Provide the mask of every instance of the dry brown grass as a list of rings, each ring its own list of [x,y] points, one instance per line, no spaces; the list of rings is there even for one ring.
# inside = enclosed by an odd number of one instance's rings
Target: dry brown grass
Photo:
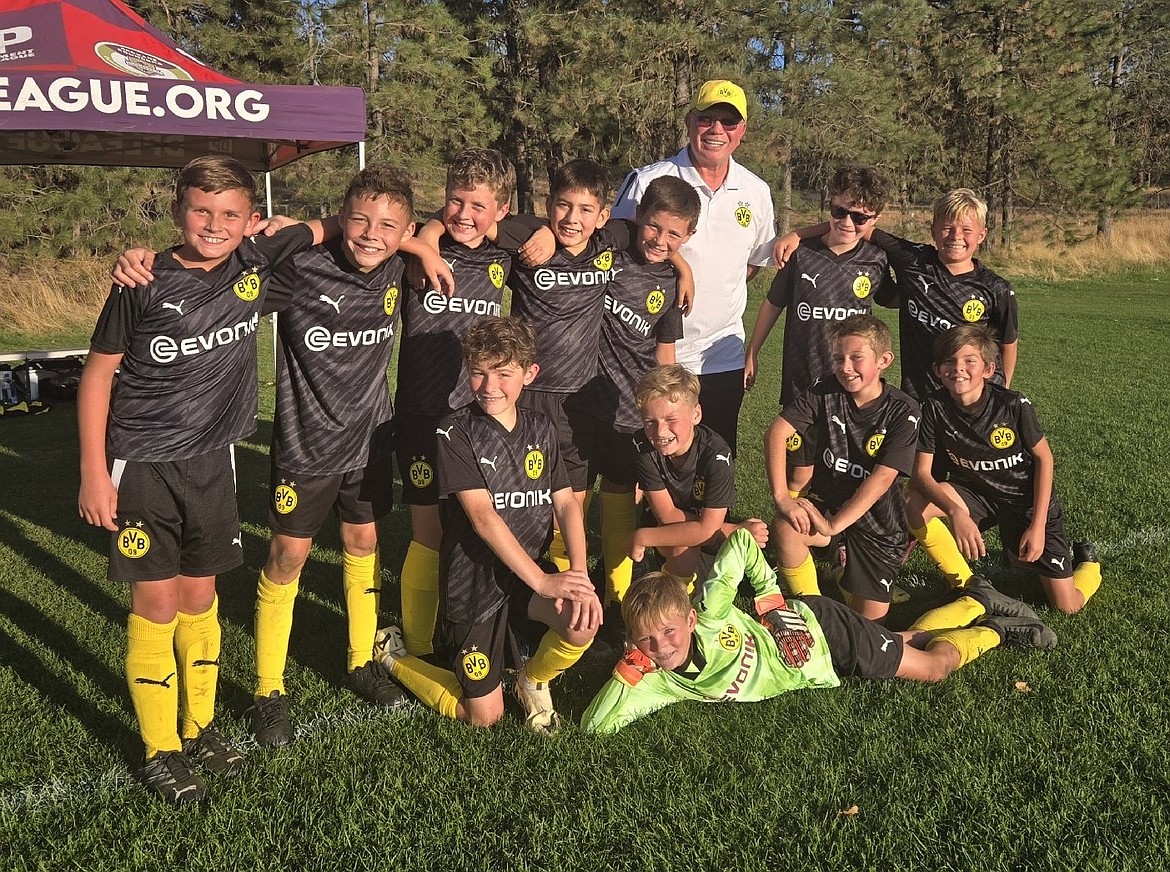
[[[111,286],[109,271],[112,263],[110,259],[87,258],[29,264],[14,274],[0,266],[0,282],[8,291],[0,295],[0,322],[6,330],[25,336],[59,335],[73,331],[89,332],[95,322]]]

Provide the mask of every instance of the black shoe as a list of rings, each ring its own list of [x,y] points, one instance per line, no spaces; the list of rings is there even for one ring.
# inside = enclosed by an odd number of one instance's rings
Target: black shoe
[[[207,797],[207,786],[195,771],[189,758],[182,751],[164,751],[147,761],[139,771],[139,779],[146,790],[164,801],[176,806],[199,802]]]
[[[401,704],[407,699],[404,692],[393,680],[389,672],[381,662],[372,660],[349,673],[346,680],[347,685],[356,695],[369,702],[378,706],[391,707]]]
[[[245,714],[250,720],[252,733],[257,743],[262,746],[283,746],[291,743],[294,738],[294,731],[289,712],[288,698],[278,690],[274,690],[266,697],[258,698]]]
[[[212,773],[234,776],[241,772],[245,761],[245,754],[221,733],[214,725],[207,725],[196,738],[183,740],[183,751],[190,762]]]
[[[1039,620],[1037,613],[1027,604],[996,590],[988,579],[978,575],[973,575],[964,584],[961,590],[984,606],[987,615],[1025,618],[1035,621]]]
[[[1074,568],[1084,563],[1099,563],[1096,547],[1092,542],[1086,541],[1081,541],[1073,544],[1073,554]]]
[[[1058,640],[1055,632],[1037,619],[1024,617],[992,616],[984,619],[981,625],[990,627],[999,634],[1003,642],[1019,646],[1050,650],[1056,648]]]

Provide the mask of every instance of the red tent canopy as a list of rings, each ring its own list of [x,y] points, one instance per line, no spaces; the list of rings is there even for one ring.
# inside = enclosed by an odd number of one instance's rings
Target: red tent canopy
[[[255,85],[237,81],[202,64],[118,0],[4,0],[0,7],[0,164],[72,164],[177,167],[202,154],[228,154],[254,170],[270,170],[305,155],[365,140],[365,100],[361,88]]]

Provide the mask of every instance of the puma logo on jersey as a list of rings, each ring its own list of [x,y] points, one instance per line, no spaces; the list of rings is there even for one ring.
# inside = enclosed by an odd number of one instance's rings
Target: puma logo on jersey
[[[882,635],[883,643],[880,650],[884,653],[894,641],[892,638]]]
[[[1057,558],[1054,557],[1049,559],[1049,562],[1063,571],[1065,570],[1065,557]]]
[[[444,436],[450,443],[451,439],[450,433],[453,428],[453,424],[445,430],[436,427],[435,435],[440,435]]]
[[[916,429],[919,425],[919,419],[911,414],[907,416],[909,422],[911,422]]]
[[[841,428],[842,433],[845,434],[847,433],[847,429],[845,424],[837,415],[833,415],[830,420]]]
[[[232,546],[238,546],[242,547],[242,536],[237,536],[232,539]]]
[[[802,273],[801,278],[809,282],[815,289],[817,286],[817,281],[819,278],[819,273],[814,276],[810,276],[806,273]]]
[[[318,299],[322,302],[324,302],[334,308],[336,313],[340,315],[340,302],[344,299],[345,295],[341,295],[335,301],[325,294],[321,294]]]
[[[185,300],[182,300],[177,304],[165,302],[160,305],[164,309],[170,309],[176,311],[181,316],[185,315],[182,308],[185,304]]]
[[[170,680],[175,677],[176,673],[174,671],[163,680],[155,680],[147,678],[134,678],[134,684],[155,685],[168,689],[170,688]]]
[[[490,461],[485,457],[481,457],[479,461],[481,465],[490,466],[494,471],[498,471],[496,467],[496,461],[498,457],[493,457]]]
[[[456,257],[450,260],[445,259],[447,258],[442,258],[444,262],[452,273],[454,272],[457,261]]]
[[[922,284],[923,288],[923,293],[924,295],[928,294],[931,286],[931,282],[928,282],[926,278],[922,276],[918,276],[917,279]]]
[[[716,454],[716,460],[722,460],[726,465],[730,466],[730,461],[731,457],[730,454],[725,455],[723,454]]]
[[[884,578],[879,580],[879,582],[886,589],[887,593],[891,590],[893,582]]]

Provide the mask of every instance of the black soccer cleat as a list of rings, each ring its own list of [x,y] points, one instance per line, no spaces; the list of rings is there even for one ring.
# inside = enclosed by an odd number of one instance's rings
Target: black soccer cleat
[[[1085,541],[1081,541],[1073,544],[1072,550],[1073,554],[1074,568],[1084,563],[1099,563],[1096,547],[1093,542]]]
[[[981,623],[999,634],[1003,642],[1022,647],[1037,648],[1041,650],[1052,650],[1057,646],[1058,638],[1053,630],[1035,618],[1003,616],[991,616],[985,618]]]
[[[233,776],[237,775],[242,771],[245,760],[245,754],[228,739],[212,724],[202,729],[196,738],[183,740],[183,751],[192,763],[212,773]]]
[[[252,734],[259,745],[269,747],[286,745],[292,743],[294,736],[294,729],[290,718],[288,697],[284,695],[278,690],[274,690],[266,697],[258,698],[245,714],[250,720]]]
[[[203,801],[207,795],[207,786],[195,771],[190,759],[182,751],[164,751],[146,761],[137,775],[146,790],[169,804],[178,806]]]
[[[348,673],[346,684],[356,695],[373,704],[384,707],[393,707],[406,702],[406,694],[393,680],[388,670],[380,661],[372,660]]]
[[[995,589],[989,580],[982,576],[973,575],[966,581],[961,589],[964,593],[979,602],[984,608],[987,615],[994,616],[1027,618],[1034,621],[1039,621],[1038,615],[1030,606]]]

